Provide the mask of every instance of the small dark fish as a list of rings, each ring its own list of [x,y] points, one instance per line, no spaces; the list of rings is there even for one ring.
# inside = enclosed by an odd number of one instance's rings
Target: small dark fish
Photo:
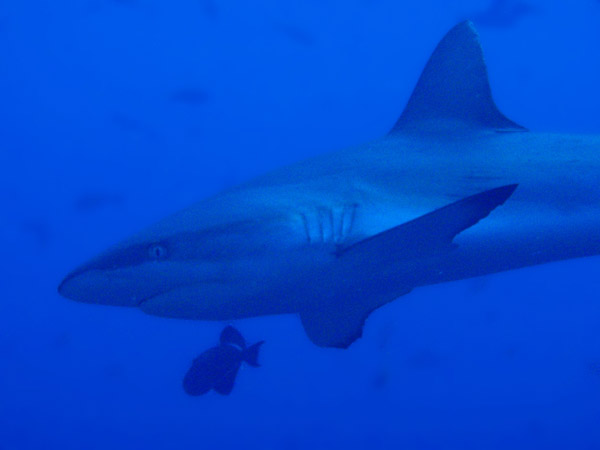
[[[592,362],[589,362],[587,365],[588,369],[591,374],[595,376],[600,377],[600,361],[596,361]]]
[[[427,370],[436,369],[440,367],[441,361],[438,355],[430,350],[425,349],[416,352],[409,356],[406,361],[407,365],[414,369],[421,370]]]
[[[141,124],[136,120],[128,116],[115,113],[111,118],[111,120],[116,127],[123,131],[128,132],[140,132],[143,128]]]
[[[194,106],[198,106],[206,103],[209,99],[209,95],[205,91],[197,89],[188,88],[178,90],[172,93],[170,97],[171,101],[178,103],[190,105]]]
[[[123,203],[123,197],[117,194],[103,193],[86,193],[77,198],[74,203],[74,209],[82,214],[109,206],[119,205],[119,204]]]
[[[220,344],[207,350],[195,359],[183,380],[183,388],[188,395],[195,396],[202,395],[213,389],[219,394],[227,395],[232,391],[237,373],[243,361],[254,367],[260,366],[257,361],[259,349],[264,342],[263,340],[247,348],[244,338],[233,326],[228,326],[221,331]]]
[[[389,375],[387,371],[385,369],[381,368],[375,374],[372,380],[372,384],[375,389],[382,389],[386,387],[386,386],[389,382]]]
[[[53,339],[50,340],[51,344],[57,349],[61,349],[66,348],[70,345],[71,341],[71,337],[69,333],[65,332],[61,332],[57,334],[56,334]]]

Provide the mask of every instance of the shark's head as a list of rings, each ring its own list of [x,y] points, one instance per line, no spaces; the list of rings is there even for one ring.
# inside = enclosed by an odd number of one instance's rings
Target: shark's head
[[[200,255],[202,248],[199,234],[189,233],[184,235],[178,234],[134,238],[122,243],[103,253],[77,268],[64,278],[58,289],[60,294],[70,299],[90,303],[124,306],[138,306],[147,299],[166,293],[175,288],[201,281],[201,276],[207,281],[216,276],[214,269],[211,278],[211,268],[217,266],[213,258],[212,265],[207,257],[204,261]]]
[[[230,314],[232,310],[242,313],[236,303],[248,298],[253,280],[260,278],[259,272],[265,273],[266,268],[261,266],[261,256],[266,250],[265,235],[270,243],[273,239],[274,229],[251,220],[235,220],[210,226],[195,224],[189,218],[198,216],[198,209],[193,207],[128,239],[77,268],[65,277],[58,288],[60,294],[70,299],[83,302],[108,305],[141,307],[144,311],[159,315],[187,318],[215,319]]]

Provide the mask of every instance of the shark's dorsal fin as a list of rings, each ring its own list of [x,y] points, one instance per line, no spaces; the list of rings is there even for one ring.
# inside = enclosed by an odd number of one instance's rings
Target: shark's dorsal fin
[[[457,25],[446,34],[434,51],[421,75],[404,111],[390,133],[401,131],[425,131],[438,126],[444,121],[449,121],[455,126],[460,124],[465,128],[484,128],[508,131],[526,131],[526,129],[504,116],[496,106],[492,97],[487,71],[478,35],[471,22],[466,21]]]

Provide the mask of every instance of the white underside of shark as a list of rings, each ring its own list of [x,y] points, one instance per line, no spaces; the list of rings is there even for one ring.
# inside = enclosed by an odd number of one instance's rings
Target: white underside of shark
[[[63,296],[85,302],[137,307],[150,314],[169,317],[206,320],[227,320],[271,314],[298,313],[310,339],[319,346],[346,347],[360,336],[365,319],[375,309],[423,285],[451,281],[564,259],[600,254],[600,137],[533,133],[506,118],[493,103],[478,36],[467,21],[450,30],[434,51],[406,108],[392,131],[377,141],[289,166],[203,201],[131,237],[68,275],[58,289]]]

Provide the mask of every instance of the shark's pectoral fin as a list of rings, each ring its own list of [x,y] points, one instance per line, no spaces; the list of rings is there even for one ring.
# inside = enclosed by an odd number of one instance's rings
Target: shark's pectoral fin
[[[390,133],[401,131],[432,132],[440,131],[447,132],[450,127],[461,129],[495,129],[501,131],[526,131],[525,128],[509,119],[500,112],[493,100],[489,84],[487,71],[478,35],[470,22],[462,22],[447,33],[435,49],[423,71],[404,111]],[[441,129],[435,127],[443,127],[444,121],[451,124]]]
[[[337,257],[330,270],[320,273],[321,279],[316,284],[325,287],[307,307],[299,312],[304,328],[311,341],[320,346],[346,348],[362,335],[363,324],[371,312],[383,305],[409,292],[415,285],[414,277],[422,270],[429,270],[432,257],[438,257],[451,249],[454,237],[487,216],[511,196],[518,185],[508,185],[470,196],[345,248],[338,250]],[[336,285],[338,289],[328,289],[327,285]]]
[[[338,257],[343,258],[354,256],[366,261],[377,260],[380,266],[382,259],[395,261],[402,260],[423,258],[450,248],[452,241],[456,235],[474,225],[487,216],[497,207],[503,204],[512,194],[518,185],[514,184],[496,188],[467,197],[403,224],[375,235],[345,248],[338,249]]]

